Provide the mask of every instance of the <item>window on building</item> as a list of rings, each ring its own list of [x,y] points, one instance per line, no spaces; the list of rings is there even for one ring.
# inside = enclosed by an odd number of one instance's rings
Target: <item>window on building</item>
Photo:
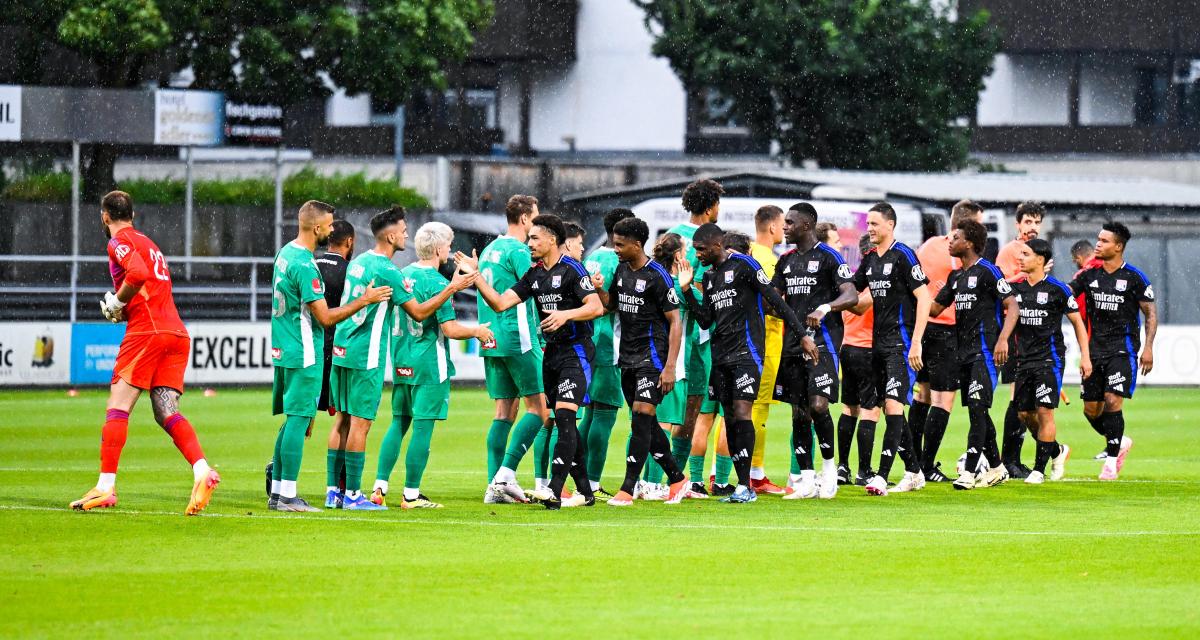
[[[1166,123],[1166,109],[1168,90],[1170,83],[1170,77],[1160,69],[1155,67],[1139,67],[1135,70],[1136,76],[1136,87],[1134,99],[1134,122],[1139,125],[1160,125]]]
[[[1177,69],[1174,80],[1179,104],[1179,115],[1181,124],[1188,126],[1200,126],[1200,59],[1184,60]]]

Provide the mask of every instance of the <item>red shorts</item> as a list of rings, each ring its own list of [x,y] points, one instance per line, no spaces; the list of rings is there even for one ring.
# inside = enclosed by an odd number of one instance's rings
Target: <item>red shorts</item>
[[[173,334],[156,334],[126,335],[120,346],[114,367],[112,383],[120,379],[139,389],[146,390],[156,387],[166,387],[174,389],[182,393],[184,388],[184,375],[188,362],[190,351],[190,337]]]

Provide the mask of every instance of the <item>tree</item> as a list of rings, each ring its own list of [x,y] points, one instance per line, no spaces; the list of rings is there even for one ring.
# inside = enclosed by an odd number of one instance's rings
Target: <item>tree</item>
[[[474,41],[473,34],[491,21],[492,0],[40,0],[0,0],[0,23],[19,27],[23,40],[15,66],[19,81],[25,84],[67,84],[108,88],[135,88],[147,85],[166,86],[174,74],[189,69],[194,79],[189,88],[222,91],[235,99],[266,102],[287,106],[332,94],[331,84],[352,95],[367,91],[382,102],[400,104],[423,88],[445,88],[447,64],[464,59]],[[87,144],[84,169],[86,191],[91,197],[112,187],[117,148],[113,144]],[[47,77],[48,59],[56,54],[52,45],[71,51],[88,65],[77,77]]]
[[[936,0],[811,0],[800,3],[771,0],[634,0],[645,12],[647,25],[655,38],[652,52],[667,59],[693,96],[698,87],[712,87],[731,100],[733,110],[755,135],[776,140],[795,162],[813,158],[823,166],[856,169],[903,170],[943,170],[964,164],[970,132],[955,121],[972,115],[1000,42],[985,11],[952,19]]]

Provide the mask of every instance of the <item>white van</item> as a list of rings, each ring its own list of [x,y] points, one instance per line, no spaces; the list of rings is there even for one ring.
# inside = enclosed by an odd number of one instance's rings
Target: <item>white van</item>
[[[806,201],[811,203],[818,211],[818,221],[829,221],[837,226],[844,246],[843,254],[852,267],[856,269],[861,257],[858,249],[859,237],[866,233],[866,214],[875,201],[823,200],[811,199]],[[897,215],[896,238],[915,250],[929,237],[947,233],[949,223],[947,212],[934,208],[923,208],[901,203],[892,203]],[[775,205],[786,212],[798,199],[723,197],[720,202],[719,226],[727,230],[737,230],[748,234],[752,240],[755,236],[754,215],[759,208],[766,205]],[[649,248],[659,235],[667,232],[678,223],[689,221],[690,216],[682,207],[678,197],[648,199],[631,208],[637,217],[647,222],[650,232]],[[776,248],[779,253],[787,249],[786,244]]]

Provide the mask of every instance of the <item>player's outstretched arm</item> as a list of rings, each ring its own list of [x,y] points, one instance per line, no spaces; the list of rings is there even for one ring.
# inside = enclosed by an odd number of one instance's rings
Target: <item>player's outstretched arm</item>
[[[604,314],[604,308],[597,293],[593,292],[583,297],[583,304],[575,309],[554,311],[546,315],[540,324],[542,332],[553,332],[558,330],[568,322],[573,321],[586,321],[594,319]]]
[[[1070,312],[1066,315],[1073,327],[1078,345],[1081,353],[1080,362],[1081,373],[1084,379],[1090,377],[1092,370],[1088,334],[1080,313],[1076,312]]]
[[[789,330],[801,334],[805,334],[804,326],[795,312],[766,277],[764,272],[760,269],[755,273],[751,273],[746,279],[755,290],[767,301],[770,308],[774,310],[776,316],[782,319]]]
[[[368,305],[384,301],[392,296],[393,288],[386,286],[374,287],[372,282],[367,287],[363,294],[354,300],[333,309],[329,309],[323,297],[317,299],[309,303],[310,312],[320,325],[326,328],[331,328]]]
[[[859,303],[859,295],[852,282],[845,282],[839,285],[838,296],[831,302],[821,305],[807,316],[807,324],[814,328],[819,327],[824,317],[829,313],[838,313],[851,309]]]
[[[474,338],[478,340],[482,343],[489,343],[495,338],[489,328],[490,323],[485,323],[472,327],[465,326],[456,320],[452,320],[440,323],[439,327],[442,334],[449,338],[460,340]]]
[[[869,291],[864,290],[859,292],[856,304],[847,310],[856,315],[861,316],[865,314],[867,310],[871,309],[873,305],[873,299]]]
[[[1140,309],[1145,318],[1145,336],[1139,363],[1142,375],[1148,374],[1153,369],[1153,345],[1157,330],[1158,320],[1156,302],[1144,300],[1139,303]]]
[[[419,322],[423,321],[434,315],[443,304],[455,294],[473,285],[478,278],[478,272],[466,273],[457,270],[450,283],[439,293],[425,301],[418,303],[415,298],[407,300],[400,305],[407,315]]]

